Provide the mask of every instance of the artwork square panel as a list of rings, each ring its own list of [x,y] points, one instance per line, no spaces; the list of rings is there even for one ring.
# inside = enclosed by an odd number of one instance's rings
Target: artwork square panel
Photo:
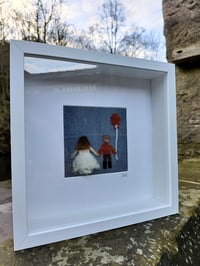
[[[64,106],[63,110],[64,130],[64,145],[65,177],[81,176],[84,175],[98,174],[128,171],[127,160],[127,131],[126,112],[126,108],[108,107],[94,107],[72,106]]]

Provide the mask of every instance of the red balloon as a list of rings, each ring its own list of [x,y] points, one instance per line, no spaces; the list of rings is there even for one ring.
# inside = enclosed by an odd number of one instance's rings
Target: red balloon
[[[119,126],[121,121],[121,117],[116,113],[115,113],[113,114],[112,114],[111,118],[111,122],[113,126]]]

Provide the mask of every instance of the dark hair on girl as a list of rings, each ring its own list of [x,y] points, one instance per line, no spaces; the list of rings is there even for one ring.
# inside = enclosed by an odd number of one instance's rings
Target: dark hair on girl
[[[82,150],[89,149],[90,145],[90,143],[87,137],[85,136],[81,136],[78,140],[76,147],[77,150]]]

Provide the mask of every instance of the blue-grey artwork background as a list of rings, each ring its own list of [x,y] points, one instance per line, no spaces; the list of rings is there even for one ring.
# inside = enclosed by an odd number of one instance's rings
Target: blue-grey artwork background
[[[127,129],[126,112],[126,108],[104,107],[93,107],[71,106],[63,106],[64,132],[64,150],[65,172],[65,177],[70,177],[74,176],[72,169],[72,164],[73,160],[70,157],[76,146],[79,137],[83,135],[87,136],[89,140],[91,145],[97,152],[103,142],[101,137],[106,134],[110,136],[110,144],[115,148],[115,142],[116,130],[111,122],[111,118],[112,114],[116,113],[120,116],[121,120],[118,133],[118,160],[115,159],[115,155],[112,155],[112,169],[102,169],[102,156],[98,157],[94,156],[100,164],[101,168],[95,171],[93,174],[99,174],[113,172],[120,172],[128,170],[127,159]]]

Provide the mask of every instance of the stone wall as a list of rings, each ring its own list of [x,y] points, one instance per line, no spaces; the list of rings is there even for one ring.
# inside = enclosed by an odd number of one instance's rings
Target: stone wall
[[[200,63],[198,64],[193,64],[193,67],[187,66],[182,67],[180,66],[176,66],[177,86],[177,116],[178,136],[179,159],[186,158],[196,157],[200,156]]]
[[[170,62],[192,61],[195,57],[200,58],[200,29],[199,31],[200,23],[200,0],[163,0],[163,6],[164,28],[164,33],[166,38],[167,52],[167,57]]]
[[[10,103],[9,82],[9,45],[6,43],[1,43],[0,46],[0,180],[10,177]]]
[[[168,61],[176,64],[176,75],[177,97],[177,116],[178,138],[178,146],[179,158],[180,160],[185,158],[200,157],[200,0],[163,0],[164,33],[166,38],[167,50],[167,55]]]
[[[10,139],[9,130],[10,132],[9,125],[9,110],[10,106],[9,101],[10,97],[9,96],[9,49],[8,44],[2,44],[4,45],[0,45],[0,154],[5,154],[10,152]]]

